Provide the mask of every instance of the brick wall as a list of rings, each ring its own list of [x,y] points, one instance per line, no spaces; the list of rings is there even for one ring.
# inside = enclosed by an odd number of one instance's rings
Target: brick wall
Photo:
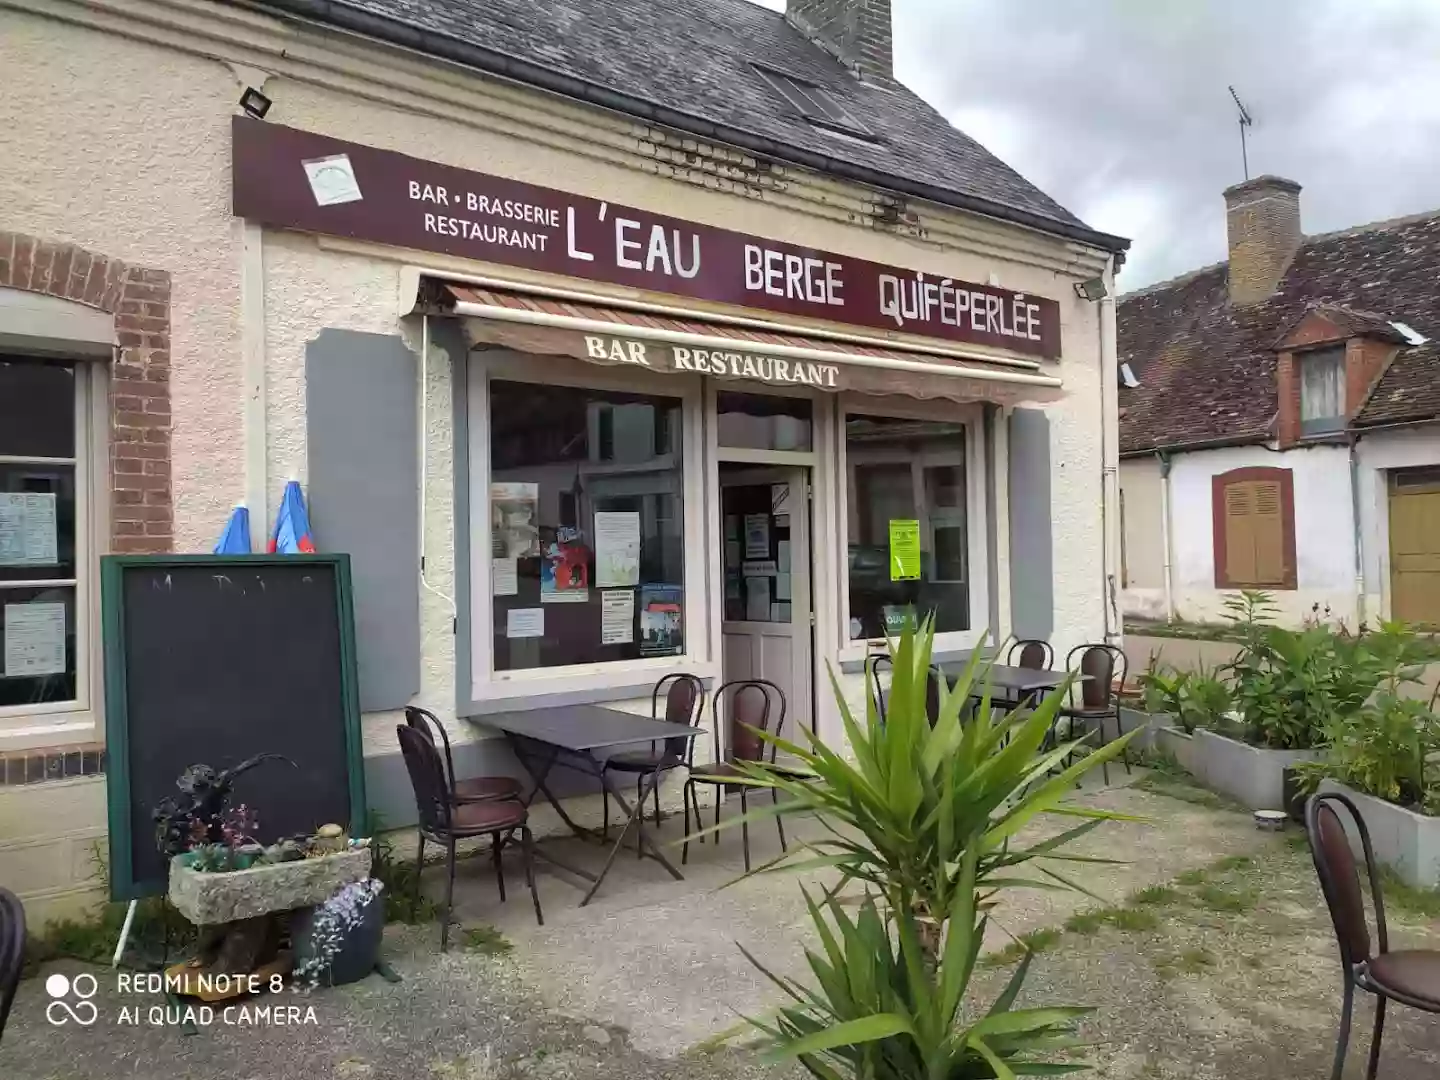
[[[1300,184],[1274,176],[1261,176],[1225,190],[1229,257],[1228,270],[1229,296],[1232,304],[1242,306],[1261,302],[1272,295],[1294,256],[1302,238],[1299,200]]]
[[[1389,342],[1364,338],[1354,338],[1347,343],[1346,360],[1346,410],[1348,419],[1353,419],[1364,404],[1370,388],[1396,353],[1397,346]]]
[[[889,81],[893,75],[892,17],[890,0],[787,0],[787,17],[804,33],[821,44],[865,77]]]
[[[81,303],[114,315],[119,348],[111,370],[109,414],[110,480],[112,533],[109,550],[119,553],[160,553],[173,549],[173,515],[171,469],[170,325],[170,277],[168,272],[136,266],[70,245],[13,233],[0,232],[0,286],[41,293]]]
[[[1279,448],[1286,449],[1296,444],[1301,436],[1301,397],[1298,363],[1295,353],[1287,351],[1279,353],[1277,364],[1277,440]]]

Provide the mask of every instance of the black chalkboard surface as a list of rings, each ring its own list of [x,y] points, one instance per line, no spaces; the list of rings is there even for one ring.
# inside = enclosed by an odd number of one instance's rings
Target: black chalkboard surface
[[[365,806],[349,563],[346,554],[265,556],[110,556],[102,559],[111,894],[118,901],[165,891],[168,870],[156,845],[152,809],[175,791],[175,779],[193,763],[225,770],[258,753],[280,753],[295,763],[267,762],[245,773],[236,782],[232,803],[244,803],[258,814],[260,842],[309,831],[329,821],[364,831]]]

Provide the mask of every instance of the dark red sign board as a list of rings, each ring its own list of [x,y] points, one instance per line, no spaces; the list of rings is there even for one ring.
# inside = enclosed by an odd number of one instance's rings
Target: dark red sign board
[[[440,164],[237,115],[233,121],[233,213],[266,225],[418,249],[767,311],[990,346],[1053,359],[1060,355],[1060,309],[1054,300],[788,244]]]

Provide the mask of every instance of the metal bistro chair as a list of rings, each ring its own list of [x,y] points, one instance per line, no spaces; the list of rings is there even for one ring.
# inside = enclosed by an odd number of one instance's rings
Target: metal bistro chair
[[[24,908],[17,896],[0,887],[0,1038],[2,1038],[8,1017],[18,986],[24,961],[26,934],[26,922]]]
[[[893,661],[889,655],[879,655],[866,660],[870,690],[875,700],[879,722],[883,725],[886,721],[888,705],[886,689],[880,682],[880,669],[882,664],[890,671],[893,685]],[[926,694],[926,709],[929,722],[933,726],[938,719],[941,696],[940,691],[940,682],[945,676],[935,667],[931,667],[927,673]]]
[[[1390,952],[1382,894],[1368,828],[1352,801],[1343,794],[1332,792],[1311,797],[1306,808],[1306,823],[1312,856],[1335,931],[1341,957],[1344,992],[1332,1080],[1339,1080],[1343,1075],[1356,987],[1377,997],[1376,1014],[1366,1076],[1368,1080],[1376,1078],[1382,1043],[1387,999],[1431,1013],[1440,1013],[1440,950],[1406,950]],[[1342,804],[1356,826],[1361,842],[1375,915],[1378,950],[1373,952],[1358,869],[1345,827],[1333,804]]]
[[[1077,725],[1083,733],[1088,733],[1090,721],[1094,721],[1099,732],[1101,743],[1105,742],[1105,719],[1114,718],[1117,738],[1121,735],[1120,699],[1115,687],[1115,676],[1118,668],[1120,684],[1124,686],[1128,672],[1128,660],[1124,652],[1116,646],[1104,643],[1081,644],[1070,650],[1066,658],[1066,670],[1089,676],[1088,680],[1079,680],[1071,686],[1069,706],[1060,711],[1060,716],[1070,720],[1073,738]],[[1122,755],[1127,775],[1131,773],[1128,750]],[[1104,782],[1108,785],[1108,763],[1101,763]],[[1074,705],[1077,690],[1080,698],[1079,706]],[[1078,669],[1075,660],[1076,656],[1080,657]]]
[[[517,800],[496,799],[459,804],[453,798],[441,758],[430,737],[406,725],[397,725],[397,734],[413,788],[418,816],[419,845],[416,862],[416,879],[411,905],[412,920],[418,904],[426,839],[444,845],[447,852],[447,880],[440,947],[446,952],[453,899],[457,840],[488,836],[492,838],[492,855],[501,902],[506,898],[501,856],[504,845],[520,832],[524,868],[539,925],[544,925],[533,866],[533,838],[527,823],[527,808]]]
[[[617,752],[605,760],[603,771],[617,771],[636,775],[637,798],[643,802],[645,778],[654,775],[653,793],[656,826],[661,824],[658,774],[688,764],[693,751],[693,739],[679,738],[651,744],[647,750]],[[699,677],[686,673],[673,673],[660,679],[652,691],[652,719],[658,719],[658,704],[663,690],[665,698],[665,720],[694,728],[703,709],[704,687]],[[603,793],[603,816],[602,835],[609,836],[610,801],[608,791]],[[643,804],[638,810],[643,821],[644,811]],[[637,844],[637,856],[643,857],[639,850]]]
[[[885,693],[880,678],[882,665],[893,673],[893,660],[888,654],[877,654],[866,658],[867,682],[875,704],[878,719],[881,724],[885,723],[886,705]]]
[[[1054,660],[1054,649],[1047,641],[1040,639],[1016,639],[1005,652],[1004,665],[1038,671],[1046,671],[1052,667]],[[1037,695],[1032,692],[1004,700],[1003,704],[1013,708],[1034,705]]]
[[[748,812],[748,785],[734,782],[742,775],[734,763],[764,761],[766,743],[756,735],[756,731],[767,732],[771,708],[771,693],[778,700],[780,708],[775,730],[777,735],[782,732],[787,703],[781,687],[762,678],[729,681],[716,689],[712,700],[714,763],[692,771],[683,789],[686,839],[682,847],[682,866],[688,861],[690,811],[693,804],[697,826],[703,824],[696,785],[704,784],[716,787],[715,826],[719,826],[721,818],[720,792],[734,787],[739,789],[742,816]],[[721,737],[723,705],[729,693],[729,753],[722,759]],[[748,873],[751,868],[747,821],[741,821],[744,866]],[[781,818],[777,816],[776,821],[782,851],[788,850]],[[774,764],[778,748],[771,742],[768,755],[770,764]],[[771,788],[772,801],[778,804],[778,789]]]
[[[434,736],[437,732],[442,744],[447,780],[455,802],[461,804],[506,799],[519,799],[524,786],[516,779],[508,776],[481,776],[463,779],[456,779],[450,743],[445,728],[433,712],[414,706],[407,706],[404,711],[407,725],[428,738],[434,744]]]

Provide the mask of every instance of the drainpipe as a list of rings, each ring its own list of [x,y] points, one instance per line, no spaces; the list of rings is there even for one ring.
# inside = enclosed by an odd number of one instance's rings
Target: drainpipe
[[[1349,465],[1353,537],[1357,631],[1366,620],[1366,601],[1363,552],[1363,537],[1360,510],[1358,446],[1358,437],[1352,432],[1349,441]]]
[[[1107,268],[1105,297],[1100,300],[1097,312],[1101,375],[1100,383],[1101,453],[1102,458],[1101,487],[1102,561],[1103,565],[1102,600],[1104,611],[1104,641],[1113,642],[1120,637],[1122,624],[1118,608],[1116,558],[1118,547],[1111,532],[1117,515],[1110,510],[1118,480],[1118,462],[1112,461],[1109,434],[1118,383],[1118,361],[1116,347],[1116,318],[1113,271]]]
[[[1161,485],[1162,563],[1165,614],[1167,622],[1175,622],[1175,612],[1173,586],[1170,497],[1170,479],[1172,460],[1170,456],[1163,452],[1157,452]]]

